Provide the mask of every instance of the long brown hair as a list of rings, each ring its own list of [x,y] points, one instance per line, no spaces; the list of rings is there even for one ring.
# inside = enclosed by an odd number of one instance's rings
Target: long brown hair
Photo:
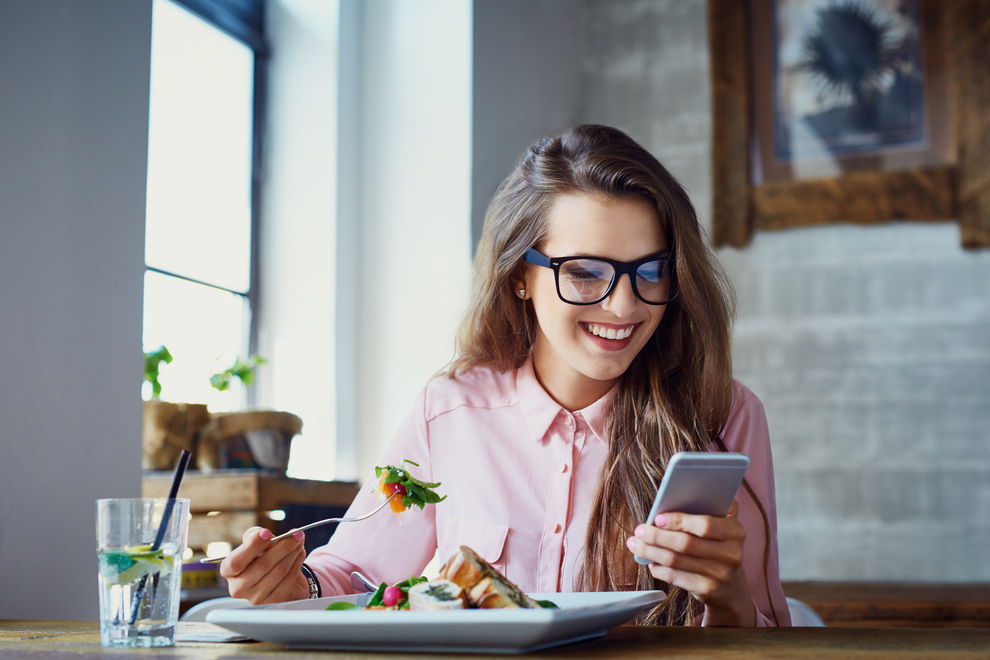
[[[515,169],[498,188],[489,206],[475,260],[473,298],[457,335],[457,356],[446,371],[454,374],[479,365],[502,371],[517,368],[527,359],[537,321],[531,304],[514,296],[511,280],[519,275],[525,249],[539,244],[547,233],[547,212],[558,195],[575,192],[620,197],[641,197],[653,204],[674,255],[673,284],[677,292],[655,333],[621,378],[607,417],[608,454],[589,517],[583,570],[578,587],[591,591],[663,588],[670,596],[645,618],[648,623],[687,623],[693,619],[697,605],[688,594],[654,579],[646,568],[633,562],[623,543],[646,516],[669,459],[676,451],[705,451],[715,444],[728,417],[732,392],[730,329],[734,300],[728,281],[706,242],[689,198],[676,179],[650,154],[622,131],[601,125],[582,125],[559,135],[545,137],[530,147]]]

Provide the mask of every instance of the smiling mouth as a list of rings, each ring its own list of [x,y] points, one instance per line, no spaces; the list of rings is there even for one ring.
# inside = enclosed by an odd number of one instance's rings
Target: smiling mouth
[[[635,324],[621,327],[611,327],[593,323],[582,323],[583,327],[591,334],[601,338],[618,341],[626,339],[631,336],[636,326]]]

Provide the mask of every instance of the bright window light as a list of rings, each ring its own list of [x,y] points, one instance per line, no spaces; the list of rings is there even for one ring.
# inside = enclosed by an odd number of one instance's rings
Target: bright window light
[[[253,53],[248,47],[168,0],[154,2],[149,129],[149,171],[147,197],[146,265],[240,292],[247,292],[250,282],[251,196],[253,89]]]

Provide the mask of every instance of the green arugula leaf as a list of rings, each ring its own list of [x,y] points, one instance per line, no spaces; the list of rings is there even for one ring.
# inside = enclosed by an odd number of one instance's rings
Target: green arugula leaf
[[[386,583],[382,582],[369,600],[366,606],[378,606],[383,605],[383,595],[387,585]]]
[[[349,610],[358,609],[358,606],[354,603],[346,601],[338,601],[329,604],[325,609],[328,610]]]

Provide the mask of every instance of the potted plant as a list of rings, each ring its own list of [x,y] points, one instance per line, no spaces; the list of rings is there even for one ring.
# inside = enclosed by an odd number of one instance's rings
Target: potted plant
[[[174,358],[164,345],[144,353],[144,380],[150,384],[150,398],[143,403],[142,454],[142,468],[146,470],[168,470],[174,468],[182,449],[190,450],[195,460],[198,434],[209,421],[209,413],[206,404],[166,402],[161,400],[162,386],[159,379],[161,363],[170,364]]]
[[[287,467],[292,438],[302,430],[302,420],[293,413],[271,410],[249,410],[245,411],[212,414],[208,424],[200,432],[197,465],[201,471],[210,471],[220,469],[263,469],[284,473]],[[253,355],[245,360],[238,357],[230,367],[211,376],[210,383],[216,390],[225,391],[236,378],[247,387],[253,383],[255,369],[266,361],[261,356]]]

